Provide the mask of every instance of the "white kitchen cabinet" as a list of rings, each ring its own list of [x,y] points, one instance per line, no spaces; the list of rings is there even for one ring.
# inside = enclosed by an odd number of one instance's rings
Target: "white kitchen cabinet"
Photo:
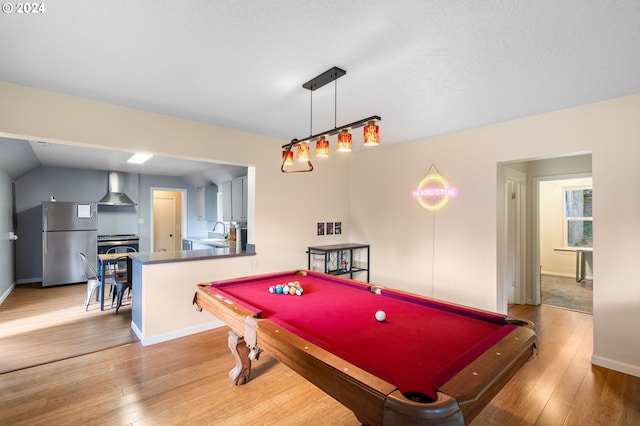
[[[222,205],[223,217],[222,221],[229,221],[229,222],[233,220],[232,213],[232,192],[231,181],[226,181],[221,183],[222,195],[222,199],[223,207]]]
[[[217,199],[218,187],[215,185],[207,185],[209,186],[197,187],[197,198],[198,220],[214,221],[218,221],[217,212]]]
[[[229,181],[223,182],[221,186],[223,195],[223,221],[247,221],[247,200],[248,194],[247,177],[242,177]]]
[[[234,221],[246,221],[247,215],[247,181],[246,177],[241,177],[232,181],[232,216]]]

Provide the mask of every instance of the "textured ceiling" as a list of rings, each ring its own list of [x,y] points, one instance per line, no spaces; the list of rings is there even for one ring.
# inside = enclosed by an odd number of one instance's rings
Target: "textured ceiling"
[[[640,0],[619,0],[495,0],[473,1],[437,0],[328,0],[313,3],[297,0],[194,1],[127,0],[44,1],[46,12],[39,14],[2,13],[0,17],[0,80],[253,132],[284,139],[300,138],[372,115],[380,115],[382,143],[397,143],[640,92]],[[333,84],[313,92],[313,130],[310,121],[310,94],[301,84],[333,66],[339,66],[348,72],[338,82],[336,103]]]

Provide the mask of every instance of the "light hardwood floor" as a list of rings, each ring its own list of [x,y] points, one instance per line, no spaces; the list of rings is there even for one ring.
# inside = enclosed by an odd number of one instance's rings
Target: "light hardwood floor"
[[[251,382],[241,387],[233,386],[227,376],[234,363],[227,348],[227,329],[219,329],[147,347],[133,343],[0,375],[0,425],[243,425],[358,425],[357,421],[351,412],[286,367],[264,353],[254,365]],[[640,425],[640,379],[591,365],[589,361],[592,350],[592,316],[550,307],[512,306],[510,316],[532,319],[537,324],[540,343],[539,354],[523,367],[472,423],[472,425]],[[37,350],[48,351],[47,346],[40,346]]]

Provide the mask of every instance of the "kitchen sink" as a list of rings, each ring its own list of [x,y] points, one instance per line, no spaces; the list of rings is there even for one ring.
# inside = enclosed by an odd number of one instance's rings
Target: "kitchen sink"
[[[203,238],[199,241],[206,243],[216,243],[228,245],[228,241],[227,239],[217,238]]]
[[[213,247],[220,248],[228,248],[229,246],[229,242],[227,239],[221,238],[201,238],[203,239],[199,239],[199,242],[206,244]]]

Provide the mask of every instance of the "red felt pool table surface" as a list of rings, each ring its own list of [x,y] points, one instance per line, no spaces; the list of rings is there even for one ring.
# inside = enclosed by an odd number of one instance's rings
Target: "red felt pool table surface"
[[[440,388],[463,369],[521,326],[508,321],[505,316],[452,304],[399,291],[375,287],[368,284],[308,271],[289,271],[281,273],[216,282],[210,285],[210,290],[230,303],[234,303],[251,312],[254,317],[274,324],[344,360],[394,385],[404,395],[419,395],[422,401],[436,401]],[[302,296],[269,293],[269,287],[299,281],[304,291]],[[374,317],[377,310],[386,312],[386,320],[380,322]]]

